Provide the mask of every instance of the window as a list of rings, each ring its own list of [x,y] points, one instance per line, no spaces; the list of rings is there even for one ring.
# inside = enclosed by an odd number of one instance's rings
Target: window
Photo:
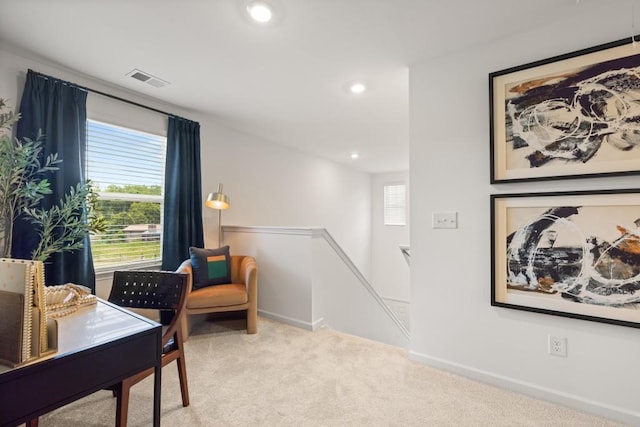
[[[390,184],[384,186],[384,225],[406,225],[406,188],[405,184]]]
[[[96,211],[105,218],[107,228],[105,232],[91,236],[92,253],[96,270],[112,270],[116,268],[157,264],[161,259],[162,219],[164,176],[164,164],[166,140],[164,136],[155,135],[92,120],[87,120],[87,176],[92,182],[99,196]]]

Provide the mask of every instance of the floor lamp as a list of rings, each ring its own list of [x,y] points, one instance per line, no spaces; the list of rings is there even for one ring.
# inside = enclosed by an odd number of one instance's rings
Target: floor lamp
[[[205,202],[205,206],[214,209],[218,210],[218,247],[221,247],[221,238],[222,234],[221,223],[221,214],[222,210],[230,208],[229,200],[228,196],[223,193],[223,184],[219,182],[217,192],[213,193],[209,193]]]

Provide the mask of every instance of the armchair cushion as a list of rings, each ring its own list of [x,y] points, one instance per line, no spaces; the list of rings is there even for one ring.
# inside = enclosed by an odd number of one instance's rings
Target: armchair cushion
[[[245,284],[222,284],[224,285],[212,286],[196,290],[190,292],[190,297],[187,301],[187,308],[195,309],[211,307],[223,307],[244,304],[248,302],[248,296]]]
[[[193,274],[193,281],[192,288],[195,290],[214,285],[226,284],[231,283],[231,266],[229,250],[229,246],[225,246],[217,249],[205,249],[193,247],[189,248]]]

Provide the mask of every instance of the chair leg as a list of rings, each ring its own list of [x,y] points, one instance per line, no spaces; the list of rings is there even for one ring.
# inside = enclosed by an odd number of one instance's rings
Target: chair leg
[[[253,310],[249,309],[247,311],[247,334],[256,334],[257,332],[257,312]]]
[[[189,397],[186,366],[183,345],[182,334],[179,329],[177,332],[177,340],[180,344],[178,351],[179,355],[176,361],[179,377],[182,398],[183,406],[185,407],[189,406]]]
[[[38,427],[39,422],[39,418],[35,417],[37,418],[30,419],[26,424],[26,427]]]
[[[128,407],[130,391],[130,384],[126,383],[126,379],[118,385],[118,389],[116,393],[116,427],[127,427]]]

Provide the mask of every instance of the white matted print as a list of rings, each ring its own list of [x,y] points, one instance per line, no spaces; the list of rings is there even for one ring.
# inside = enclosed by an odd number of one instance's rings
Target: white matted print
[[[640,190],[492,195],[492,305],[637,327],[640,327]]]
[[[489,75],[491,107],[491,183],[539,179],[553,179],[637,173],[640,169],[640,52],[633,47],[630,38],[624,40],[493,73]]]

